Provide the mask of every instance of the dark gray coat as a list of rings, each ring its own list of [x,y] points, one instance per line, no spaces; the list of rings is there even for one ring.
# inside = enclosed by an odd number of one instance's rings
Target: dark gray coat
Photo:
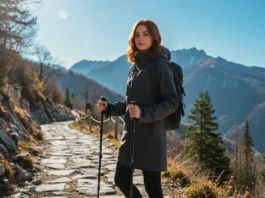
[[[177,96],[173,78],[169,63],[164,58],[159,57],[158,61],[154,62],[147,58],[146,54],[136,58],[136,63],[132,67],[127,82],[126,101],[116,102],[108,105],[107,111],[111,115],[118,116],[125,115],[125,124],[121,140],[118,158],[119,163],[130,168],[131,126],[131,121],[128,109],[127,104],[134,100],[138,102],[141,112],[140,118],[136,122],[135,126],[134,147],[134,163],[133,168],[149,171],[167,171],[167,154],[166,131],[164,118],[173,112],[177,109]],[[154,83],[150,81],[149,74],[149,67],[157,67],[155,71],[156,71],[157,86],[153,87]],[[170,59],[170,51],[163,47],[160,55]]]

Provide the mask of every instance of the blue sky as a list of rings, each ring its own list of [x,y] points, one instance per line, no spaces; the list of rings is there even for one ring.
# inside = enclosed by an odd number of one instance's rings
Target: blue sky
[[[91,60],[113,60],[126,53],[128,46],[128,38],[131,30],[135,22],[140,19],[147,18],[153,20],[159,27],[163,40],[163,44],[171,50],[195,48],[202,49],[209,55],[215,57],[220,56],[230,61],[243,64],[249,66],[255,65],[265,67],[265,0],[254,0],[250,1],[244,0],[145,0],[147,1],[138,0],[45,0],[41,9],[35,11],[34,14],[38,17],[39,29],[37,41],[49,49],[53,56],[63,63],[61,64],[68,68],[75,63],[84,59]]]

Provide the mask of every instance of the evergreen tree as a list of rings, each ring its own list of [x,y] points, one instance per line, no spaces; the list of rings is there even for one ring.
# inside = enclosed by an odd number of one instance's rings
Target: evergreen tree
[[[239,138],[239,145],[238,143],[239,150],[238,148],[239,154],[239,159],[238,157],[239,163],[239,175],[238,180],[237,180],[239,184],[241,183],[242,185],[243,177],[243,159],[242,161],[243,157],[242,147],[243,143],[243,138],[242,133]]]
[[[242,150],[244,158],[244,168],[245,173],[244,182],[247,186],[251,183],[253,183],[253,174],[254,174],[252,170],[253,170],[254,160],[254,156],[253,141],[250,134],[249,128],[249,124],[247,120],[245,121],[243,137]]]
[[[72,104],[69,92],[69,90],[67,87],[65,93],[64,105],[69,108],[72,108]]]
[[[234,172],[233,176],[234,175],[235,182],[238,184],[242,184],[242,159],[242,151],[241,147],[242,143],[242,135],[239,130],[238,125],[235,125],[233,131],[234,136],[234,140],[235,144],[233,149],[234,151],[234,161],[233,166]]]
[[[75,108],[75,97],[73,92],[71,96],[72,102],[72,108]]]
[[[194,103],[194,107],[188,116],[188,117],[195,122],[187,128],[186,137],[191,141],[185,145],[185,152],[189,153],[193,156],[198,154],[198,160],[208,169],[212,170],[217,176],[224,171],[222,179],[223,178],[230,173],[229,164],[229,159],[225,155],[225,150],[221,134],[215,132],[218,128],[217,117],[213,115],[215,112],[211,103],[210,95],[209,95],[208,91],[205,92],[201,91],[199,93],[199,99],[196,99]]]

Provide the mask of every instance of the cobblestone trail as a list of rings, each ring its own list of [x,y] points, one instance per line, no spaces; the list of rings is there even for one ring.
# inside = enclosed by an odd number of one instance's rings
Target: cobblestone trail
[[[38,161],[42,168],[42,172],[39,178],[35,178],[35,185],[29,185],[22,188],[20,193],[12,196],[13,198],[20,197],[35,197],[48,198],[53,197],[58,198],[75,197],[73,198],[90,197],[96,197],[98,181],[97,177],[98,173],[99,138],[95,136],[84,134],[68,127],[69,122],[60,122],[41,126],[44,133],[47,144],[47,148],[44,153],[45,158],[40,158]],[[114,174],[116,166],[116,158],[113,153],[114,149],[110,142],[104,141],[102,149],[103,153],[101,175],[100,198],[121,198],[123,197],[114,183]],[[136,173],[134,177],[134,182],[139,188],[145,197],[146,195],[143,183],[143,176]]]

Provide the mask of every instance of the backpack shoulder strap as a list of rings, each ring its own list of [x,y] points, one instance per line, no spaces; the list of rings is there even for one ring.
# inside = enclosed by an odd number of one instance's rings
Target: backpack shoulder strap
[[[167,59],[162,56],[160,56],[151,61],[151,63],[148,68],[149,72],[149,75],[150,81],[153,87],[156,87],[157,85],[156,81],[157,82],[158,82],[157,77],[158,73],[157,75],[158,72],[157,71],[158,63],[160,59],[164,59],[168,61]]]

